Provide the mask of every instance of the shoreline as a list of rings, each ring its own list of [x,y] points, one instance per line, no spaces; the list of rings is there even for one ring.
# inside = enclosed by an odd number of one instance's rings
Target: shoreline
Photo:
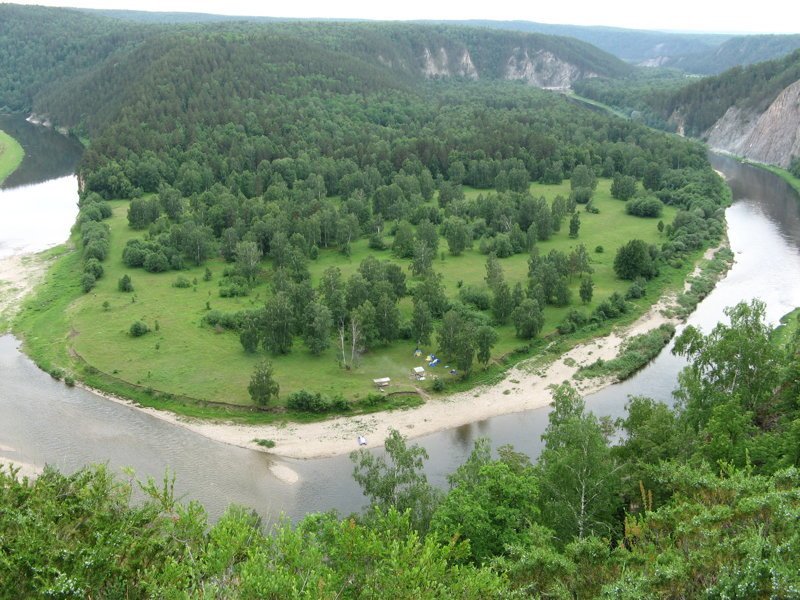
[[[616,357],[621,346],[628,337],[645,333],[666,323],[679,324],[683,319],[665,316],[664,312],[674,305],[676,294],[671,294],[660,299],[643,315],[628,326],[613,329],[610,334],[579,344],[545,365],[535,365],[536,357],[524,360],[509,369],[501,382],[440,398],[429,399],[422,406],[361,416],[341,416],[313,423],[290,423],[275,425],[245,425],[228,422],[211,422],[179,416],[173,413],[139,405],[134,402],[78,383],[82,388],[111,401],[128,406],[218,442],[267,453],[277,458],[316,459],[343,455],[360,448],[356,439],[361,435],[367,438],[367,448],[380,447],[392,428],[411,439],[498,416],[542,408],[551,404],[551,388],[569,380],[582,395],[589,395],[617,382],[616,378],[599,378],[576,381],[572,379],[578,369],[599,359],[608,360]],[[255,443],[253,439],[272,439],[276,446],[267,450]],[[276,476],[285,481],[291,478],[288,467],[281,465],[282,476],[271,469]]]
[[[277,459],[269,472],[284,483],[293,484],[299,480],[298,474],[279,459],[317,459],[343,455],[359,449],[358,436],[365,436],[368,448],[380,447],[392,428],[409,438],[420,437],[498,416],[543,408],[552,402],[551,388],[568,380],[584,397],[618,382],[612,377],[577,380],[572,379],[578,369],[599,359],[608,360],[615,358],[626,338],[648,332],[666,323],[679,325],[685,319],[667,315],[676,304],[677,292],[672,292],[660,298],[642,315],[629,325],[613,328],[609,334],[581,343],[545,364],[541,364],[541,356],[525,359],[510,368],[501,382],[438,398],[429,398],[423,406],[358,416],[340,416],[313,423],[286,423],[267,425],[245,425],[229,422],[206,421],[179,416],[174,413],[140,405],[133,401],[110,394],[78,382],[76,385],[100,397],[135,409],[218,442],[269,454]],[[0,313],[17,311],[22,299],[43,277],[49,262],[40,253],[0,258],[0,279],[10,279],[17,287],[10,301],[7,294],[0,295]],[[699,272],[702,261],[711,259],[719,248],[728,245],[726,240],[719,246],[707,249],[684,284],[684,291],[689,287],[688,280]],[[256,443],[255,439],[272,439],[276,445],[268,450]]]
[[[0,333],[4,332],[3,324],[9,324],[20,308],[23,300],[43,279],[52,261],[44,256],[42,252],[23,254],[16,254],[0,258]]]

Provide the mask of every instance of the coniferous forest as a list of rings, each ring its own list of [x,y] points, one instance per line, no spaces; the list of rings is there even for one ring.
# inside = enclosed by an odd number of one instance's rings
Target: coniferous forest
[[[380,368],[408,372],[413,349],[433,348],[454,369],[421,390],[435,395],[540,352],[545,342],[586,338],[654,301],[671,279],[689,273],[701,252],[721,240],[729,192],[699,144],[582,107],[531,83],[630,77],[631,66],[572,38],[443,25],[328,23],[143,24],[67,10],[1,5],[0,15],[0,108],[33,115],[82,139],[87,147],[80,167],[80,211],[68,253],[59,260],[44,291],[33,297],[14,324],[40,367],[174,410],[235,397],[225,408],[266,419],[364,411],[384,401],[365,391]],[[213,525],[198,503],[177,501],[170,483],[124,481],[97,466],[67,476],[49,468],[33,482],[0,472],[0,597],[438,598],[585,598],[792,597],[800,594],[798,327],[792,318],[777,331],[766,324],[760,301],[730,307],[730,322],[705,334],[688,326],[674,346],[690,363],[679,378],[674,408],[644,397],[630,398],[626,417],[615,422],[596,419],[570,384],[556,387],[542,454],[535,461],[507,446],[494,455],[484,439],[440,491],[424,475],[425,451],[395,432],[385,441],[385,458],[360,450],[352,454],[353,477],[370,503],[360,515],[312,514],[297,523],[265,523],[247,507],[233,507]],[[207,360],[226,370],[223,389],[198,375],[181,380],[187,364]],[[43,332],[64,334],[66,347],[48,343]],[[318,365],[325,386],[308,374],[307,364]]]

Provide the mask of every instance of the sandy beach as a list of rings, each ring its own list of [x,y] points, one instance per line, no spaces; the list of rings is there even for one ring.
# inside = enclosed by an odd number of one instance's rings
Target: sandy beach
[[[33,464],[22,461],[13,456],[18,453],[14,448],[0,444],[0,469],[8,471],[12,467],[18,469],[17,478],[27,477],[32,479],[41,474],[42,468]]]
[[[0,258],[0,317],[10,320],[17,312],[23,299],[42,279],[50,263],[39,254],[24,254]]]
[[[545,366],[535,358],[523,361],[510,369],[500,383],[481,387],[442,398],[429,398],[425,404],[417,408],[350,417],[345,416],[308,424],[288,423],[284,425],[243,425],[232,423],[203,421],[181,417],[172,413],[136,405],[126,400],[110,396],[97,390],[91,390],[113,401],[134,406],[147,413],[220,442],[262,451],[254,439],[270,439],[276,443],[268,452],[277,456],[306,459],[326,457],[347,453],[358,448],[357,439],[359,435],[366,437],[368,447],[381,446],[391,429],[396,429],[409,439],[496,416],[544,407],[551,403],[551,387],[572,379],[579,368],[600,359],[607,360],[616,357],[623,342],[630,337],[647,332],[665,323],[677,324],[679,319],[667,317],[662,313],[674,302],[674,295],[662,299],[631,325],[613,331],[608,335],[577,346]],[[613,380],[593,379],[572,382],[584,394],[590,394],[611,384]],[[282,472],[273,474],[286,482],[294,478],[284,466]]]
[[[593,363],[598,359],[609,360],[616,357],[624,341],[633,336],[645,333],[666,323],[678,324],[681,320],[666,315],[675,301],[675,295],[663,297],[632,324],[615,329],[608,335],[580,344],[548,363],[537,357],[522,361],[507,371],[501,382],[441,398],[428,398],[425,404],[416,408],[349,417],[344,416],[309,424],[288,423],[276,425],[244,425],[227,422],[211,422],[181,417],[173,413],[140,406],[132,402],[89,388],[85,388],[109,400],[134,407],[155,417],[220,442],[265,452],[254,440],[265,439],[275,441],[275,446],[267,451],[277,457],[309,459],[345,454],[358,448],[357,436],[365,436],[368,447],[380,447],[392,428],[411,438],[429,434],[496,416],[545,407],[551,402],[551,387],[572,379],[580,367]],[[1,310],[10,315],[18,309],[20,300],[41,279],[47,264],[39,258],[14,256],[0,261],[0,280],[4,280]],[[608,379],[572,380],[579,392],[588,395],[615,382]],[[298,475],[284,464],[277,463],[270,469],[275,477],[290,484],[298,480]],[[705,252],[704,259],[712,258],[717,247]],[[27,470],[34,466],[17,464]]]

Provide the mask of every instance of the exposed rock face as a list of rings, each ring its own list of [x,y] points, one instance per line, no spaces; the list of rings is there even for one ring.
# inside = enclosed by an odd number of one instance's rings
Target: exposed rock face
[[[455,76],[476,80],[479,78],[478,71],[473,63],[469,52],[466,48],[461,51],[460,56],[457,60],[451,60],[445,48],[441,47],[432,52],[427,46],[423,50],[423,64],[422,71],[426,78],[435,78]]]
[[[526,48],[515,48],[507,63],[505,73],[505,79],[516,80],[523,80],[532,85],[546,89],[569,89],[574,81],[581,78],[592,77],[597,75],[590,72],[585,72],[577,66],[563,61],[549,51],[541,50],[531,52]]]
[[[757,161],[787,167],[794,156],[800,156],[800,80],[785,88],[765,112],[761,114],[733,107],[703,135],[711,147],[724,150]]]
[[[548,50],[531,50],[527,48],[514,48],[505,65],[502,77],[509,80],[522,80],[533,86],[545,89],[563,90],[569,89],[576,80],[584,78],[597,76],[559,58]],[[423,75],[427,78],[436,78],[459,77],[475,80],[479,79],[479,73],[467,48],[461,50],[448,52],[444,47],[434,48],[424,47],[420,59],[420,67]],[[387,66],[395,66],[380,54],[377,59]]]
[[[476,80],[479,78],[478,72],[472,61],[471,57],[468,50],[464,49],[462,56],[458,65],[458,75],[469,79]]]
[[[451,75],[449,67],[449,59],[446,51],[442,46],[433,54],[429,48],[425,47],[423,58],[423,72],[425,76],[429,78],[440,77],[446,77]]]

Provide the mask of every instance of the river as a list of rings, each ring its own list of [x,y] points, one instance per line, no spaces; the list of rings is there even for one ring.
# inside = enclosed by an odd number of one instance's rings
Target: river
[[[0,456],[41,466],[49,463],[68,473],[88,463],[105,462],[116,472],[131,466],[139,478],[151,476],[160,480],[167,471],[175,476],[178,495],[203,502],[213,520],[231,503],[252,507],[269,520],[283,514],[295,520],[308,512],[335,509],[345,514],[360,509],[365,501],[351,477],[352,466],[347,456],[303,461],[273,458],[269,455],[215,442],[126,406],[106,400],[84,390],[64,386],[36,368],[18,349],[19,341],[8,335],[0,337]],[[767,302],[767,318],[773,322],[800,303],[800,204],[794,191],[780,179],[764,171],[723,157],[712,156],[713,166],[727,175],[736,201],[727,211],[729,239],[736,258],[733,268],[691,316],[688,322],[707,330],[723,316],[723,307],[758,296]],[[428,450],[427,474],[434,483],[444,486],[446,476],[465,460],[478,436],[491,437],[494,447],[510,443],[518,450],[535,457],[541,449],[540,437],[547,423],[547,408],[489,419],[413,440]],[[12,248],[14,252],[56,244],[66,238],[75,215],[76,187],[73,177],[46,169],[48,148],[38,148],[43,155],[24,159],[39,165],[38,176],[28,175],[22,187],[10,180],[0,194],[0,221],[44,197],[59,205],[47,209],[48,221],[61,233],[55,238],[23,240],[16,229],[0,235],[0,248]],[[628,395],[646,395],[669,402],[682,361],[665,351],[649,366],[633,378],[588,397],[586,405],[598,415],[622,416]],[[268,469],[275,462],[293,469],[301,478],[296,484],[288,484],[274,477]],[[26,149],[25,127],[14,131],[0,118],[0,127],[17,137]],[[30,135],[42,136],[36,127]],[[55,190],[52,181],[62,181]],[[60,144],[54,152],[65,152]],[[61,164],[62,156],[52,164]]]

